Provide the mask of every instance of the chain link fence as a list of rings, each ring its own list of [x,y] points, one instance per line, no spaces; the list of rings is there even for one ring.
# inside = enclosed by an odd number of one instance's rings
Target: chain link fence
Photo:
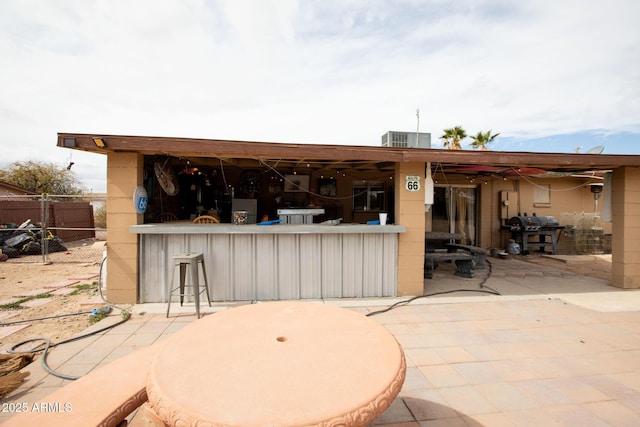
[[[106,196],[93,194],[79,196],[55,195],[0,195],[0,257],[9,262],[36,263],[99,263],[102,259],[106,243]]]

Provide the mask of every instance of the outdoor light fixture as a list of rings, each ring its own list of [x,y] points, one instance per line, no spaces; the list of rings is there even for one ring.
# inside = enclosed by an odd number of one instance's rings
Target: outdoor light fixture
[[[98,147],[101,148],[105,148],[106,146],[106,144],[103,138],[99,137],[94,137],[93,140],[94,144]]]

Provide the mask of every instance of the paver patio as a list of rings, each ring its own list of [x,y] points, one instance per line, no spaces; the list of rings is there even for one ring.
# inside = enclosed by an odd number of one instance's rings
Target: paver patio
[[[438,270],[438,280],[425,280],[425,293],[463,289],[478,289],[479,282],[501,292],[502,296],[469,292],[420,299],[372,317],[386,327],[403,346],[407,361],[407,375],[402,391],[389,409],[375,421],[374,425],[473,426],[531,425],[610,426],[640,425],[640,292],[614,289],[604,282],[514,260],[492,260],[491,277],[480,275],[472,279],[462,279],[447,271],[448,265]],[[164,315],[165,304],[147,304],[135,307],[131,320],[109,331],[53,349],[49,357],[51,367],[67,374],[82,375],[99,366],[166,337],[195,320],[193,308],[187,305],[167,319]],[[24,369],[32,372],[21,388],[13,392],[4,402],[35,402],[68,382],[45,373],[38,362]],[[379,300],[336,300],[323,303],[340,305],[365,314],[381,309],[403,298]],[[132,425],[146,425],[143,412],[132,417]],[[233,304],[216,304],[208,313],[229,309]],[[0,422],[13,414],[2,412]]]

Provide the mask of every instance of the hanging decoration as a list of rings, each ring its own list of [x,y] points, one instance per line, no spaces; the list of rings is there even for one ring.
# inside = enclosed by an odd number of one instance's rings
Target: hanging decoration
[[[146,212],[148,205],[148,194],[144,186],[136,186],[134,190],[133,197],[133,202],[135,210],[138,214],[142,214]]]
[[[154,171],[159,183],[162,188],[168,195],[173,196],[177,195],[179,192],[179,187],[176,175],[168,164],[169,160],[169,156],[162,165],[159,161],[154,163]]]
[[[240,176],[240,186],[239,188],[240,192],[245,194],[252,193],[259,193],[261,185],[261,175],[259,171],[253,170],[244,170]]]
[[[425,183],[425,212],[429,211],[434,202],[434,181],[431,174],[431,166],[430,162],[426,162]]]

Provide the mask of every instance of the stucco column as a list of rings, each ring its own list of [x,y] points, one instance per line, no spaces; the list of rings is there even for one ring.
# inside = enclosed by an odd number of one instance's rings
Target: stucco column
[[[107,158],[107,297],[109,302],[123,304],[136,304],[138,289],[137,283],[138,275],[138,242],[137,235],[130,232],[129,226],[143,224],[143,215],[136,212],[133,201],[133,194],[135,187],[143,183],[143,156],[135,153],[108,153]]]
[[[398,292],[399,296],[410,295],[422,295],[424,287],[424,250],[425,228],[424,191],[425,163],[398,163],[396,167],[395,180],[395,224],[406,226],[406,233],[399,233],[398,262]],[[420,177],[421,190],[416,192],[408,191],[405,187],[407,175]]]
[[[612,278],[612,285],[621,288],[640,288],[640,246],[638,242],[640,238],[640,189],[637,184],[640,180],[640,169],[627,167],[614,170],[612,178]]]

